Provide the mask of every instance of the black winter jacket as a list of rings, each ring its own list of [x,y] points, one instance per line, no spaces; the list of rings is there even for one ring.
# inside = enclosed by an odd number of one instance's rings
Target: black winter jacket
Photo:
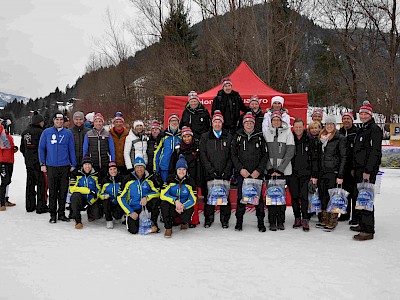
[[[156,148],[160,142],[163,135],[161,132],[157,137],[158,138],[154,138],[150,133],[149,138],[149,139],[147,142],[147,150],[146,150],[148,158],[148,163],[146,168],[151,174],[153,171],[153,164],[154,152]]]
[[[201,181],[201,170],[200,157],[199,148],[197,143],[193,143],[190,148],[181,146],[183,142],[182,141],[178,148],[177,146],[175,149],[170,160],[169,173],[172,174],[176,173],[176,164],[179,158],[180,154],[184,155],[186,161],[188,166],[188,172],[191,178],[195,181],[196,185],[200,185]]]
[[[232,170],[231,151],[232,136],[226,130],[222,130],[220,138],[217,138],[214,134],[212,127],[208,132],[204,133],[201,137],[200,144],[200,154],[201,162],[205,172],[205,176],[207,181],[214,179],[221,179],[228,180],[230,179]]]
[[[232,130],[236,130],[238,123],[241,111],[246,113],[249,109],[244,103],[241,97],[237,91],[233,91],[229,94],[225,94],[224,90],[220,90],[215,98],[214,98],[212,106],[212,116],[216,110],[220,110],[224,118],[224,122],[223,127],[225,129]]]
[[[82,164],[83,154],[83,146],[84,138],[86,134],[90,129],[86,127],[83,124],[81,127],[77,127],[75,124],[70,130],[72,131],[74,138],[75,152],[77,165],[78,169]]]
[[[357,133],[355,140],[354,148],[353,153],[353,170],[358,169],[363,169],[363,172],[369,174],[376,174],[379,170],[379,166],[381,162],[382,152],[382,146],[381,146],[383,135],[382,129],[376,124],[374,119],[372,119],[365,123],[364,123]]]
[[[252,110],[250,110],[255,118],[255,131],[262,131],[262,125],[264,117],[264,115],[261,108],[259,108],[256,113]],[[244,128],[243,123],[243,119],[246,113],[246,112],[242,114],[241,113],[238,123],[238,129]]]
[[[259,178],[262,178],[267,165],[268,155],[266,149],[265,141],[263,135],[261,131],[255,131],[249,135],[243,130],[245,129],[240,129],[237,133],[233,138],[232,143],[232,147],[231,151],[232,155],[232,161],[235,168],[238,172],[242,169],[246,169],[250,174],[256,169],[260,174]]]
[[[291,161],[292,163],[292,175],[299,176],[308,176],[311,178],[313,168],[311,167],[317,158],[312,156],[317,153],[313,153],[310,138],[305,131],[302,136],[299,140],[294,132],[293,133],[295,144],[295,152],[294,156]]]
[[[211,125],[211,121],[209,113],[207,109],[200,103],[198,107],[194,109],[191,108],[189,102],[183,111],[182,116],[180,123],[181,130],[183,126],[187,126],[191,128],[193,132],[195,140],[199,140],[202,134],[208,131]]]
[[[337,174],[337,178],[344,179],[344,173],[346,161],[346,142],[345,138],[336,131],[334,136],[327,143],[325,149],[321,151],[321,169],[322,173],[333,173]]]
[[[351,176],[351,172],[353,159],[353,151],[356,135],[359,129],[353,125],[352,127],[346,130],[344,127],[340,128],[339,133],[345,137],[346,141],[346,147],[347,153],[345,169],[345,176]]]
[[[38,149],[39,145],[39,141],[42,133],[44,129],[40,125],[36,125],[30,124],[26,130],[21,134],[21,141],[20,150],[23,155],[25,159],[25,163],[27,167],[33,167],[39,163]]]

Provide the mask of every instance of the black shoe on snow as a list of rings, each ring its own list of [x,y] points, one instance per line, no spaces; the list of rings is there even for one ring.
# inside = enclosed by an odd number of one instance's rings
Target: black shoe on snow
[[[358,225],[358,221],[354,220],[350,220],[349,223],[349,225],[356,226]]]
[[[264,224],[260,224],[259,226],[258,224],[258,228],[259,232],[266,232],[266,228]]]
[[[279,230],[285,230],[284,224],[278,224],[277,227]]]
[[[223,229],[225,229],[229,228],[229,223],[225,222],[224,222],[222,223],[221,224]]]
[[[351,231],[360,232],[361,232],[361,226],[359,225],[355,226],[351,226],[350,229]]]
[[[235,231],[242,231],[242,223],[237,223],[235,227]]]
[[[197,225],[195,224],[189,224],[189,228],[196,228]]]
[[[57,222],[56,217],[51,217],[49,221],[49,222],[53,224]]]
[[[70,219],[65,216],[66,215],[62,215],[58,217],[58,220],[66,222],[70,222]]]
[[[269,229],[271,231],[277,231],[277,227],[276,224],[270,224]]]
[[[211,227],[211,222],[205,222],[204,224],[204,228],[208,228]]]

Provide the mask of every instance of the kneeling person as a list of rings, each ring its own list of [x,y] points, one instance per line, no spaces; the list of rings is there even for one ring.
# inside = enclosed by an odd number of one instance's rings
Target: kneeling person
[[[99,205],[97,201],[100,188],[98,181],[97,173],[92,167],[92,162],[90,157],[86,156],[82,161],[82,168],[75,173],[70,180],[71,205],[72,215],[76,223],[75,228],[80,230],[83,226],[80,212],[87,208],[88,220],[90,223],[97,219],[101,218]]]
[[[173,218],[178,217],[181,219],[181,230],[186,230],[191,219],[194,209],[193,207],[196,202],[195,182],[187,173],[188,167],[187,163],[183,155],[180,155],[179,159],[176,165],[176,174],[168,175],[167,182],[163,187],[161,193],[161,210],[164,221],[165,228],[165,232],[164,236],[168,238],[172,236],[172,222]]]
[[[159,194],[152,181],[145,178],[145,171],[146,165],[144,159],[140,157],[137,157],[134,162],[134,172],[132,173],[132,177],[124,186],[122,190],[121,189],[117,198],[119,204],[123,210],[127,215],[127,219],[126,223],[128,231],[133,234],[137,234],[139,229],[139,215],[142,211],[142,207],[147,205],[147,202],[159,196]],[[152,232],[157,232],[157,228],[152,227]]]

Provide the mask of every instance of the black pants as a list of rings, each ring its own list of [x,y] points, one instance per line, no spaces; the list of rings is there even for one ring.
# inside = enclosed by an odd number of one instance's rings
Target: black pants
[[[5,206],[5,196],[7,187],[11,182],[11,180],[13,172],[13,164],[9,163],[5,163],[3,162],[1,163],[0,164],[0,174],[1,178],[0,191],[0,206]]]
[[[205,189],[204,198],[205,196],[204,212],[205,222],[214,222],[215,210],[215,205],[211,205],[207,204],[208,189],[206,187]],[[220,219],[221,223],[228,223],[231,215],[231,205],[229,199],[227,205],[220,205]]]
[[[308,183],[310,180],[310,176],[300,176],[293,174],[288,177],[288,183],[289,189],[292,199],[292,207],[295,218],[309,219],[308,210]]]
[[[45,176],[43,172],[41,172],[40,164],[36,164],[33,166],[26,166],[27,177],[26,184],[26,211],[34,211],[35,209],[38,211],[43,211],[46,205],[45,200],[46,187],[45,180]]]
[[[53,167],[49,166],[47,168],[47,175],[49,190],[49,210],[52,217],[55,217],[58,212],[58,216],[62,216],[65,215],[65,210],[66,198],[68,189],[69,181],[69,172],[70,166]],[[56,208],[58,203],[58,209]]]
[[[181,219],[181,223],[186,224],[190,223],[192,215],[194,210],[193,207],[189,208],[190,209],[184,210],[180,215],[175,209],[175,205],[172,204],[167,201],[161,201],[161,211],[164,221],[164,222],[165,229],[171,229],[172,227],[173,218],[178,217]]]
[[[286,205],[267,205],[268,209],[268,220],[270,224],[281,224],[285,223],[285,217]]]
[[[135,220],[128,215],[127,218],[127,229],[129,233],[133,234],[137,234],[139,229],[139,217]],[[134,211],[135,212],[139,215],[141,214],[142,208],[139,209]]]
[[[370,233],[374,234],[375,232],[374,208],[373,211],[363,210],[358,210],[358,218],[359,224],[361,227],[361,232]],[[357,169],[359,170],[355,170],[355,183],[359,183],[363,181],[363,169]],[[371,174],[370,177],[369,182],[371,183],[375,183],[377,174]],[[358,190],[356,188],[355,198],[357,199],[358,194]]]
[[[105,199],[102,203],[103,206],[106,219],[106,221],[112,221],[114,217],[114,219],[121,219],[124,213],[122,209],[119,204],[115,203],[114,203],[108,199]]]
[[[157,224],[159,213],[160,215],[160,199],[158,198],[154,198],[147,202],[146,208],[151,215],[151,220],[153,224],[153,225],[158,226]]]
[[[358,210],[355,209],[356,201],[356,196],[355,198],[356,190],[356,185],[355,178],[349,173],[350,174],[345,174],[343,182],[343,189],[350,193],[349,194],[347,198],[348,200],[347,212],[346,219],[350,219],[350,214],[352,220],[358,221]]]
[[[245,213],[246,208],[246,204],[239,203],[242,198],[242,189],[244,178],[240,175],[239,174],[237,178],[238,182],[238,194],[237,207],[235,215],[236,215],[237,222],[243,222],[243,217]],[[255,206],[256,208],[256,213],[257,219],[259,223],[263,223],[264,221],[265,215],[264,204],[264,200],[260,196],[259,204]]]
[[[336,187],[336,174],[334,173],[323,173],[318,180],[318,191],[321,203],[322,209],[322,210],[326,210],[329,202],[330,198],[328,191],[330,189]]]
[[[74,192],[71,196],[71,205],[72,217],[75,219],[76,223],[82,223],[81,211],[87,210],[88,217],[98,219],[101,217],[100,206],[98,201],[91,205],[88,204],[86,199],[85,199],[81,193]]]

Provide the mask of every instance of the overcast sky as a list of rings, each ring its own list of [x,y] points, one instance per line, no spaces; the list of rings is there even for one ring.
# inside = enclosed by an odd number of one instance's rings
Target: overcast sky
[[[136,17],[134,9],[127,0],[75,0],[71,1],[63,0],[0,0],[0,92],[34,98],[49,95],[57,86],[64,91],[67,84],[73,85],[78,77],[84,74],[88,59],[93,50],[93,38],[100,38],[104,33],[106,26],[105,18],[107,6],[112,13],[122,19],[126,19]]]

